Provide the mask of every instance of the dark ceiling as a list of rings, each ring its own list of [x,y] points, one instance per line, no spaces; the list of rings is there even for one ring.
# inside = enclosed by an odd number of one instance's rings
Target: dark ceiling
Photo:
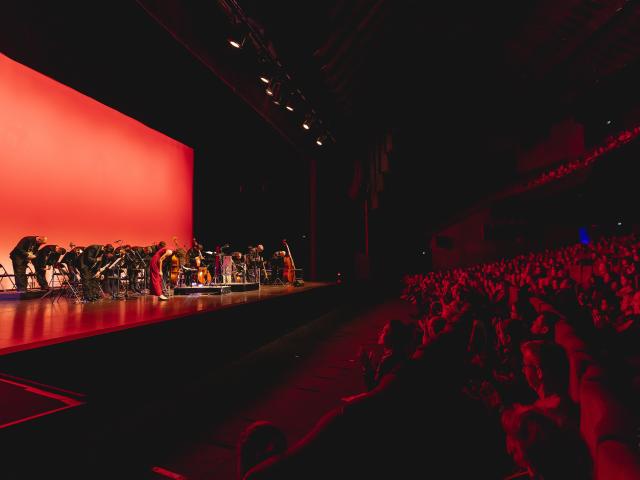
[[[632,0],[518,0],[435,2],[403,0],[336,0],[321,2],[270,2],[247,0],[241,2],[243,10],[262,28],[295,79],[301,83],[313,104],[321,105],[342,138],[365,132],[394,131],[397,147],[381,204],[386,228],[394,222],[404,223],[401,212],[420,223],[436,225],[488,194],[518,179],[515,166],[518,153],[534,145],[549,132],[550,125],[569,116],[584,124],[587,144],[597,143],[614,130],[624,128],[629,111],[640,106],[640,95],[636,86],[640,80],[640,2]],[[605,126],[606,121],[613,119],[613,125]]]
[[[433,2],[402,0],[336,0],[320,2],[270,2],[247,0],[241,3],[246,13],[261,24],[284,62],[306,88],[307,94],[347,124],[355,121],[393,128],[415,122],[417,112],[449,128],[451,122],[468,124],[493,135],[483,136],[489,144],[513,137],[527,137],[532,129],[546,128],[545,122],[571,112],[578,101],[601,82],[637,65],[640,52],[640,2],[620,0],[473,1]]]

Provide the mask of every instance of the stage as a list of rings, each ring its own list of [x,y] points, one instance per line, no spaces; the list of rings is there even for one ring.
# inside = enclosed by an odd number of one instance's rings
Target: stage
[[[258,290],[221,294],[173,296],[166,302],[149,295],[123,300],[105,300],[85,304],[64,300],[54,302],[49,298],[0,302],[0,392],[7,400],[0,421],[0,444],[13,464],[5,469],[20,471],[33,455],[46,459],[42,465],[68,458],[68,451],[83,452],[73,456],[72,466],[83,472],[93,469],[92,458],[117,458],[126,463],[128,452],[137,452],[133,462],[138,464],[145,449],[155,452],[153,443],[175,427],[173,415],[185,416],[207,390],[207,404],[212,411],[223,411],[244,400],[248,388],[273,379],[268,376],[234,383],[211,397],[210,389],[233,371],[233,366],[249,354],[307,325],[336,308],[349,298],[349,291],[336,284],[307,282],[302,286],[263,286]],[[298,362],[299,358],[292,352],[286,362]],[[59,442],[62,430],[66,441]]]
[[[23,300],[8,300],[0,302],[0,355],[4,355],[104,334],[211,312],[247,304],[252,304],[275,298],[295,295],[329,285],[325,283],[307,282],[303,287],[284,286],[261,286],[259,290],[235,291],[221,295],[175,295],[167,301],[161,301],[156,297],[149,295],[121,300],[106,299],[93,303],[76,303],[63,298],[56,302],[51,298]]]

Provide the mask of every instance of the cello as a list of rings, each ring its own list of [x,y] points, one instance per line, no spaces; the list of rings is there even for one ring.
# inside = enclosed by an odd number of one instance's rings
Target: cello
[[[286,240],[287,239],[283,239],[283,243],[286,249],[288,255],[285,255],[283,259],[284,263],[283,273],[282,276],[285,281],[289,283],[294,283],[296,279],[295,264],[288,244]]]

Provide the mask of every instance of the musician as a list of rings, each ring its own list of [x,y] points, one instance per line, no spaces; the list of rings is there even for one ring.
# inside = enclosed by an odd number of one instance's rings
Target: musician
[[[186,271],[184,269],[187,265],[187,250],[181,247],[177,247],[174,251],[173,255],[177,260],[178,270],[178,274],[175,279],[176,285],[180,277],[179,276],[180,270]],[[173,263],[173,257],[170,262],[168,262],[169,275],[164,279],[172,282],[175,280],[171,276],[171,271]]]
[[[116,269],[109,266],[115,261],[116,257],[115,249],[112,244],[106,244],[103,248],[103,252],[102,259],[99,264],[99,267],[102,272],[101,276],[103,292],[115,299],[118,293],[117,276]]]
[[[170,281],[171,269],[171,261],[166,261],[168,262],[163,262],[162,269],[163,274],[161,279],[162,287],[163,291],[167,289],[168,282]],[[152,252],[149,265],[151,268],[151,260],[155,254],[163,248],[167,248],[165,241],[161,241],[152,245]],[[151,271],[149,271],[150,277],[151,279]]]
[[[71,244],[71,248],[62,258],[59,262],[65,267],[65,272],[67,275],[70,282],[77,282],[79,279],[79,273],[77,269],[78,265],[79,257],[83,251],[83,247],[79,247]]]
[[[224,282],[223,269],[223,259],[222,261],[223,253],[223,246],[217,245],[214,250],[213,257],[213,264],[209,266],[209,270],[213,270],[213,274],[214,282]]]
[[[85,301],[94,301],[101,298],[100,286],[96,276],[98,272],[97,269],[102,261],[103,247],[104,246],[95,244],[87,247],[79,257],[78,267],[80,272],[81,280],[83,288]]]
[[[246,264],[244,260],[241,252],[232,252],[232,258],[234,269],[232,276],[232,282],[246,282]]]
[[[124,265],[127,270],[128,284],[128,289],[137,294],[141,294],[142,290],[139,284],[139,272],[144,270],[144,259],[146,254],[145,247],[135,246],[128,246],[124,247],[125,255]]]
[[[36,257],[32,262],[35,269],[36,278],[41,289],[45,290],[49,289],[46,278],[46,270],[50,268],[58,262],[62,255],[66,254],[66,249],[56,245],[46,245],[37,252]]]
[[[248,269],[248,275],[251,281],[257,281],[262,274],[265,269],[264,264],[264,260],[262,254],[264,251],[264,246],[261,244],[259,244],[254,247],[250,246],[249,251],[247,255]],[[266,279],[266,271],[265,274],[265,281]]]
[[[275,251],[271,259],[272,276],[271,274],[272,279],[281,279],[281,276],[284,269],[284,258],[287,252],[283,251]]]
[[[151,290],[154,295],[158,296],[160,300],[168,300],[168,298],[165,294],[163,287],[164,268],[165,264],[171,264],[171,256],[173,255],[173,251],[167,248],[166,245],[156,251],[152,257],[150,263],[150,268]]]
[[[143,256],[144,260],[145,276],[145,286],[150,289],[151,288],[150,283],[150,265],[151,259],[154,254],[157,250],[156,249],[156,245],[152,245],[144,247],[144,252]]]
[[[154,242],[151,246],[151,250],[152,249],[151,255],[154,255],[157,251],[166,246],[166,242],[164,241],[160,241],[155,243]]]
[[[128,282],[126,283],[125,294],[130,290],[134,292],[133,288],[134,286],[131,281],[131,271],[129,270],[134,270],[134,266],[132,263],[134,259],[132,250],[130,245],[120,245],[116,250],[116,257],[121,259],[116,266],[116,283],[119,288],[119,282],[121,278],[120,272],[122,268],[126,268],[127,272]]]
[[[47,236],[28,236],[22,238],[10,253],[10,257],[12,261],[16,284],[16,288],[18,292],[27,292],[27,279],[26,270],[29,262],[35,259],[38,248],[43,244],[47,242]]]
[[[195,281],[197,277],[198,270],[202,264],[203,260],[204,260],[202,255],[203,245],[194,242],[193,246],[187,251],[187,264],[188,270],[185,270],[185,278],[187,285],[191,285],[193,281]]]

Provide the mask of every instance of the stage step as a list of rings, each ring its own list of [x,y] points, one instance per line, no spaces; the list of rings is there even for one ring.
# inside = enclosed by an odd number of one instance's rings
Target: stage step
[[[218,295],[231,293],[232,289],[226,285],[208,285],[210,286],[198,285],[200,286],[182,287],[176,287],[173,291],[174,295],[192,295],[196,294],[209,295]]]

